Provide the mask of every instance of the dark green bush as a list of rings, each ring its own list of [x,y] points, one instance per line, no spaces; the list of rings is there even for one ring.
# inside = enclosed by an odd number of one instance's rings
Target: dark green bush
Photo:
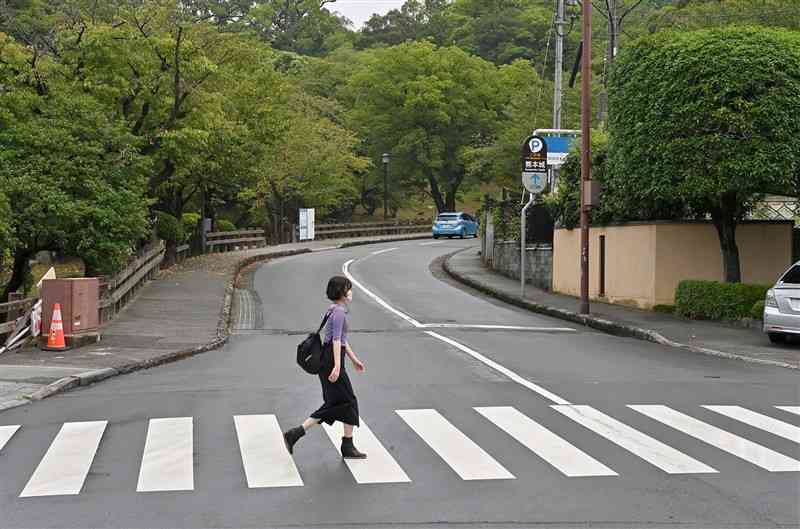
[[[236,231],[237,229],[235,225],[231,222],[227,220],[223,219],[218,219],[215,223],[215,231],[219,232]]]
[[[180,221],[175,217],[168,213],[160,211],[155,211],[156,221],[156,232],[159,238],[169,242],[178,242],[183,240],[183,227]]]
[[[190,213],[183,213],[182,218],[182,223],[184,234],[184,242],[190,238],[197,228],[197,225],[200,219],[200,213],[188,212]]]
[[[681,282],[677,288],[675,297],[677,313],[682,316],[694,319],[721,320],[732,320],[750,317],[753,307],[756,302],[764,300],[766,292],[770,287],[765,285],[753,285],[738,283],[725,283],[710,281],[687,280]]]
[[[765,307],[765,302],[762,298],[762,300],[756,302],[751,309],[751,313],[750,317],[757,320],[762,320]]]

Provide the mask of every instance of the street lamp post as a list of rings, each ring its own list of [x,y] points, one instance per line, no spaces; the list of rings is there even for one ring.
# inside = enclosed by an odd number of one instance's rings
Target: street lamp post
[[[581,172],[581,196],[580,217],[581,239],[581,274],[580,289],[581,297],[579,311],[582,315],[590,313],[589,292],[589,210],[588,183],[591,177],[591,56],[592,41],[591,26],[591,20],[592,6],[591,2],[584,0],[582,7],[582,39],[581,110],[582,149]]]
[[[383,202],[384,216],[384,220],[388,219],[388,210],[387,206],[388,198],[388,170],[389,162],[391,157],[390,153],[383,153],[382,158],[383,165],[384,169],[384,193]]]

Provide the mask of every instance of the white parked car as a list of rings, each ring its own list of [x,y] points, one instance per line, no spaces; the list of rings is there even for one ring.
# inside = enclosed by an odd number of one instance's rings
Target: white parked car
[[[783,343],[789,335],[800,335],[800,260],[783,274],[772,289],[767,291],[763,321],[763,329],[773,343]]]

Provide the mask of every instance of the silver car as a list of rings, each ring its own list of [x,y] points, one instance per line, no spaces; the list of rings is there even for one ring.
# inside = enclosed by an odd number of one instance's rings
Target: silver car
[[[764,323],[763,329],[773,343],[783,343],[789,335],[800,335],[800,261],[789,268],[780,278],[772,289],[767,292],[763,319]]]

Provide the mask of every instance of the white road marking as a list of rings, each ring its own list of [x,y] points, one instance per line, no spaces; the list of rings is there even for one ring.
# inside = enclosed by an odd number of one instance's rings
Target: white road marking
[[[436,242],[432,242],[420,243],[419,246],[430,246],[442,244],[445,241],[434,241]]]
[[[523,326],[505,325],[483,324],[467,324],[445,323],[429,323],[423,324],[423,328],[463,329],[475,329],[498,330],[514,330],[519,331],[542,332],[574,333],[576,330],[572,328],[562,327],[537,327]]]
[[[65,422],[19,497],[31,497],[61,495],[75,495],[80,493],[106,427],[108,421]]]
[[[193,475],[193,417],[177,417],[175,418],[150,419],[137,488],[137,492],[194,490]]]
[[[396,410],[397,414],[464,480],[480,480],[515,479],[515,477],[491,456],[443,417],[434,409],[417,409],[415,410]]]
[[[589,406],[583,405],[571,405],[569,406],[551,406],[557,411],[662,470],[670,474],[707,473],[717,473],[715,469],[633,428]]]
[[[425,331],[428,335],[451,345],[466,353],[490,367],[500,372],[515,382],[534,391],[557,404],[569,404],[568,401],[541,387],[525,379],[509,369],[466,346],[456,341],[431,331]],[[424,324],[393,307],[368,289],[356,279],[349,271],[349,267],[356,259],[345,262],[342,268],[343,273],[352,283],[385,309],[406,321],[416,328],[424,328]]]
[[[275,415],[236,415],[234,421],[244,469],[249,488],[284,487],[303,486],[303,482],[292,458],[286,448],[281,430]]]
[[[769,432],[775,435],[800,443],[800,427],[795,426],[784,422],[739,406],[715,406],[707,405],[703,407],[749,425]]]
[[[399,249],[396,247],[392,247],[394,248],[391,248],[375,251],[370,254],[374,256],[390,252]]]
[[[354,428],[353,441],[358,449],[367,454],[367,458],[359,460],[355,459],[344,459],[357,483],[362,484],[387,483],[404,483],[412,481],[372,432],[364,421],[360,418],[360,427]],[[332,426],[323,423],[324,429],[334,446],[339,450],[343,433],[343,427],[341,423],[337,422]]]
[[[342,269],[344,274],[352,283],[352,284],[362,290],[365,294],[387,310],[409,323],[416,328],[421,328],[422,324],[410,316],[392,307],[386,302],[368,289],[366,287],[353,277],[349,270],[350,265],[356,260],[354,259],[345,262]]]
[[[547,399],[557,404],[562,404],[566,405],[571,404],[566,400],[544,388],[522,377],[513,371],[488,358],[476,351],[454,340],[431,331],[426,331],[427,334],[452,346],[466,353],[488,366],[503,374],[513,381],[537,393]]]
[[[0,449],[1,451],[6,444],[13,436],[20,427],[20,425],[10,425],[6,426],[0,426]]]
[[[798,415],[800,415],[800,406],[776,406],[776,408]]]
[[[584,452],[512,407],[476,407],[475,410],[564,474],[569,477],[614,476],[618,474]]]
[[[663,405],[629,405],[630,408],[671,427],[767,470],[775,472],[790,471],[800,471],[800,462],[767,448],[708,424]]]

